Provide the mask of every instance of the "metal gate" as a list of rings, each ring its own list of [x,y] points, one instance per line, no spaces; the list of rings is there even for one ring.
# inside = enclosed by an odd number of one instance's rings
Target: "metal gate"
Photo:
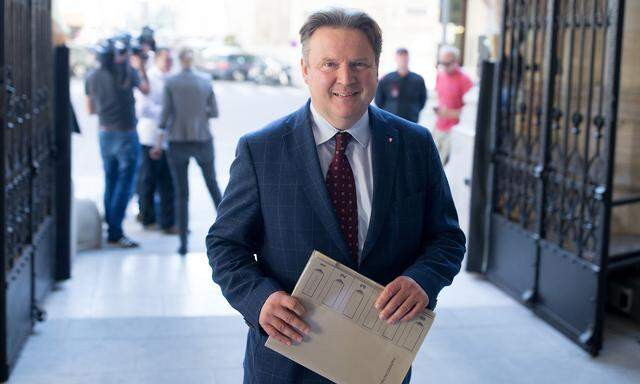
[[[592,354],[597,354],[601,347],[606,283],[609,260],[609,232],[612,201],[612,184],[618,103],[624,0],[504,0],[500,54],[494,86],[490,171],[487,217],[486,248],[483,272],[494,282]]]
[[[54,220],[56,176],[54,114],[52,105],[53,85],[53,49],[51,35],[51,0],[0,0],[0,86],[1,124],[0,147],[2,195],[0,199],[0,242],[2,246],[4,289],[0,295],[0,322],[2,335],[0,381],[5,380],[38,315],[37,304],[51,287],[54,280],[54,265],[56,245],[56,228]]]

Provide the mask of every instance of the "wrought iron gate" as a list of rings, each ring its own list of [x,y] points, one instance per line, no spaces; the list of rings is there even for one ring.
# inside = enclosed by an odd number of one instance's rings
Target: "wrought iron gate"
[[[624,0],[504,0],[503,5],[502,32],[496,79],[494,84],[490,179],[486,240],[488,246],[483,270],[489,279],[526,305],[592,354],[597,354],[601,347],[606,283],[609,260],[609,232],[612,201],[612,184],[618,103]]]
[[[54,223],[56,173],[56,156],[53,102],[53,49],[51,35],[51,0],[0,0],[0,19],[2,23],[0,30],[0,105],[2,109],[0,120],[2,131],[0,146],[2,196],[0,202],[0,243],[2,247],[4,289],[0,295],[0,322],[2,337],[0,352],[0,382],[7,378],[10,367],[14,362],[38,315],[37,304],[53,284],[57,229]],[[68,232],[68,228],[62,228],[61,232]]]

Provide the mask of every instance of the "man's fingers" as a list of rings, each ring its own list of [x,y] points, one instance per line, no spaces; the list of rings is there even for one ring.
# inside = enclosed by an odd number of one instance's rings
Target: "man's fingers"
[[[299,333],[295,331],[293,327],[292,327],[280,318],[274,316],[270,321],[270,325],[272,326],[282,334],[289,338],[289,339],[297,342],[301,342],[303,338]]]
[[[376,301],[375,306],[376,309],[380,310],[385,307],[387,303],[400,289],[400,285],[396,279],[386,286],[384,290],[381,293]]]
[[[273,326],[269,324],[267,324],[263,327],[269,336],[273,337],[277,340],[282,343],[290,346],[292,344],[290,339],[280,332]]]
[[[293,297],[287,295],[282,298],[281,303],[284,307],[294,312],[297,316],[301,316],[305,313],[305,309],[299,301]]]
[[[396,293],[391,300],[387,302],[387,303],[382,309],[380,313],[380,319],[387,320],[410,295],[405,289]]]
[[[425,307],[419,304],[421,303],[419,303],[414,306],[412,310],[405,315],[400,321],[402,322],[406,322],[411,320],[417,316],[424,308]]]
[[[274,313],[274,315],[295,328],[301,332],[305,334],[309,334],[309,326],[305,322],[300,319],[296,313],[284,307],[279,307]]]
[[[411,310],[415,307],[418,301],[415,297],[409,296],[395,311],[389,318],[387,322],[391,324],[394,324],[401,319]]]

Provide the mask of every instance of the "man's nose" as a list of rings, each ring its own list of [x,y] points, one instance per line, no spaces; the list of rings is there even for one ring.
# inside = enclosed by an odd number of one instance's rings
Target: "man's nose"
[[[353,82],[355,77],[353,71],[349,65],[341,65],[339,69],[338,68],[337,79],[338,83],[347,85],[352,83]]]

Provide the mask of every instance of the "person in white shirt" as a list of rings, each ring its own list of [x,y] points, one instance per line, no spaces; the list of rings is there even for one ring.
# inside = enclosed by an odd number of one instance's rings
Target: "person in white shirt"
[[[170,50],[166,48],[159,48],[156,52],[153,63],[148,73],[150,92],[147,96],[139,92],[136,95],[136,110],[139,120],[137,129],[141,146],[141,161],[139,171],[138,185],[140,220],[145,229],[160,229],[166,233],[171,234],[177,233],[175,225],[175,196],[172,178],[164,151],[153,150],[161,133],[158,128],[158,124],[162,110],[162,102],[165,82],[172,74],[173,59]],[[156,208],[156,195],[159,195],[159,204]],[[162,147],[166,150],[166,141]]]

